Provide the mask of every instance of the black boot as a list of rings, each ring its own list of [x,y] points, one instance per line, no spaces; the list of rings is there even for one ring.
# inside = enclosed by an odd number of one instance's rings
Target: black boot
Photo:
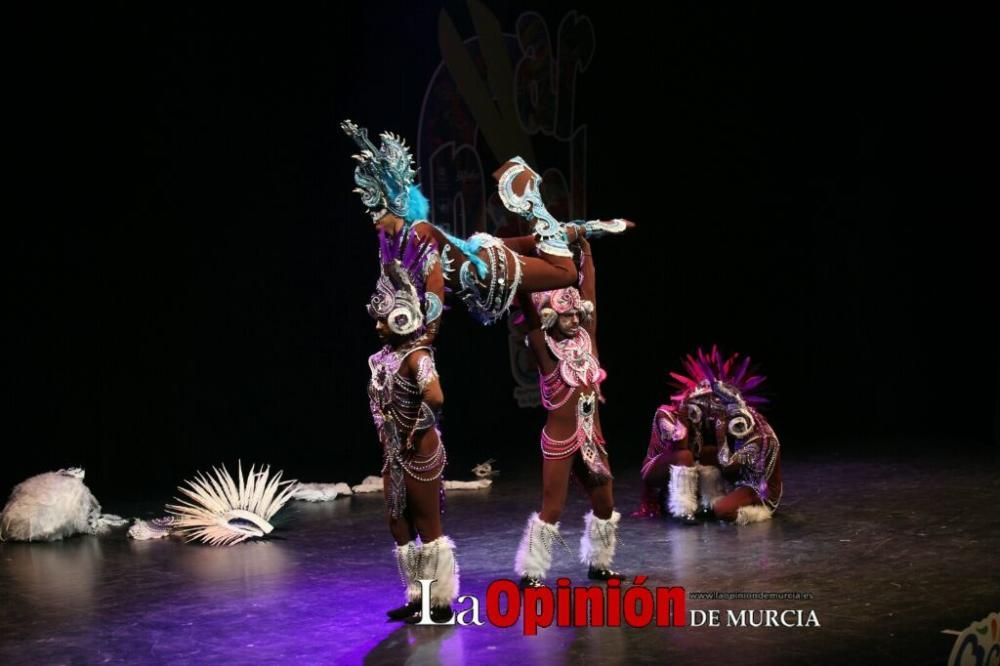
[[[702,522],[697,512],[694,514],[687,514],[680,516],[673,517],[680,524],[686,526],[691,526],[698,525]]]
[[[454,613],[450,605],[448,606],[439,606],[431,607],[430,614],[431,621],[438,623],[443,623],[449,621],[452,617]],[[421,623],[422,617],[422,612],[418,607],[418,611],[404,620],[405,623],[413,625]]]
[[[387,611],[387,616],[392,620],[402,620],[411,616],[419,612],[421,608],[421,601],[417,600],[400,607]]]
[[[531,576],[523,576],[520,581],[519,587],[522,590],[529,588],[538,588],[545,587],[544,582],[539,578]]]
[[[704,522],[715,521],[716,517],[712,508],[703,506],[698,509],[698,511],[694,514],[694,518],[700,521]]]
[[[601,569],[590,566],[588,570],[588,579],[605,581],[613,579],[620,580],[624,580],[627,578],[624,574],[608,569]]]

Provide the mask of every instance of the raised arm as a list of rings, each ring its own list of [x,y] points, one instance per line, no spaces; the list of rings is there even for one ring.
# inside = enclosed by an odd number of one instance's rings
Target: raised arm
[[[579,241],[581,253],[581,279],[580,290],[581,298],[591,301],[596,307],[596,280],[595,267],[593,257],[592,246],[585,238]]]
[[[596,286],[596,276],[591,244],[585,239],[581,239],[580,244],[581,255],[580,270],[581,275],[580,294],[582,299],[591,303],[593,307],[588,317],[581,321],[581,324],[591,337],[592,351],[595,357],[599,357],[597,337],[596,335],[597,323]]]
[[[555,364],[550,355],[546,344],[539,314],[529,292],[519,292],[518,299],[524,314],[524,323],[518,327],[524,332],[527,345],[531,349],[540,373],[549,374],[555,368]]]
[[[432,345],[436,338],[440,328],[445,296],[445,281],[438,240],[433,234],[431,225],[424,222],[417,222],[412,227],[412,233],[422,241],[429,239],[433,249],[425,259],[423,269],[425,293],[423,304],[427,330],[417,343],[419,345]]]

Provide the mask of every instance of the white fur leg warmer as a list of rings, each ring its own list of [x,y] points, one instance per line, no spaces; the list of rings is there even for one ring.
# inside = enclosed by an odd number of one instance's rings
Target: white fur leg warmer
[[[725,495],[725,486],[721,474],[721,470],[715,466],[698,464],[696,467],[699,475],[699,483],[700,505],[704,508],[711,509],[714,501],[719,498]]]
[[[668,510],[675,517],[681,517],[691,515],[697,510],[698,504],[697,496],[699,481],[698,469],[693,466],[685,466],[671,465],[671,473],[669,487]]]
[[[523,533],[515,559],[515,572],[520,576],[528,576],[540,579],[545,577],[552,564],[553,542],[559,538],[559,524],[550,524],[542,521],[537,512],[531,514]]]
[[[765,506],[757,504],[740,507],[737,512],[735,523],[738,525],[747,525],[753,523],[766,521],[771,519],[772,515],[772,511]]]
[[[581,562],[598,569],[610,569],[616,550],[618,525],[620,518],[620,512],[614,511],[608,520],[597,518],[591,510],[584,517],[585,525],[580,544],[580,556]]]
[[[431,607],[449,606],[458,597],[460,588],[459,569],[454,554],[455,546],[452,540],[446,536],[442,536],[437,539],[422,545],[420,558],[422,574],[419,578],[435,580],[431,588]]]
[[[401,580],[405,587],[407,604],[421,599],[421,589],[417,579],[420,572],[419,567],[421,551],[422,546],[413,541],[404,545],[395,547],[394,551]]]

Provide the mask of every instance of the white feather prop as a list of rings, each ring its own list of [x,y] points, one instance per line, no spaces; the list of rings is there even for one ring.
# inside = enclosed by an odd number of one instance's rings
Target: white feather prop
[[[380,492],[383,490],[383,480],[381,476],[368,476],[363,479],[362,483],[351,487],[353,494],[365,493]]]
[[[14,488],[8,502],[0,516],[0,540],[31,541],[52,541],[79,534],[103,534],[110,527],[122,525],[127,521],[113,514],[102,514],[100,504],[83,481],[85,473],[81,468],[71,468],[37,475],[24,481]]]
[[[500,471],[492,470],[492,463],[496,461],[492,459],[476,466],[472,471],[478,478],[471,481],[444,480],[443,485],[446,490],[473,490],[491,487],[492,481],[489,477],[498,475]],[[383,491],[383,480],[381,476],[367,476],[360,484],[350,487],[354,494],[374,493]]]
[[[339,496],[349,496],[353,494],[351,489],[346,483],[341,482],[337,483],[299,483],[295,491],[292,495],[292,500],[297,500],[313,502],[322,502],[334,500]]]
[[[464,481],[448,480],[444,481],[444,486],[446,490],[470,490],[481,489],[489,487],[492,483],[492,479],[477,479],[472,481]]]
[[[241,463],[238,463],[238,484],[223,466],[221,470],[214,467],[209,475],[198,472],[196,478],[185,482],[189,487],[181,486],[177,489],[191,500],[175,499],[178,504],[166,506],[166,511],[174,516],[172,530],[189,541],[200,540],[211,545],[232,545],[253,537],[262,537],[274,530],[269,521],[276,512],[281,509],[295,491],[297,481],[281,481],[282,471],[271,477],[269,465],[255,473],[253,465],[244,480]]]
[[[169,517],[158,518],[147,521],[138,518],[129,529],[127,533],[128,537],[137,540],[149,540],[169,537],[171,533],[171,528],[174,523],[174,517]]]

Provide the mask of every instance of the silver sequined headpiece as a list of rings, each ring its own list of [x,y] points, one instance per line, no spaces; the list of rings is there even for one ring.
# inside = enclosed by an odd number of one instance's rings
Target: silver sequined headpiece
[[[359,193],[365,206],[370,210],[378,210],[383,208],[400,217],[406,218],[410,203],[410,187],[414,182],[416,172],[413,168],[413,156],[402,138],[386,131],[380,135],[381,143],[378,148],[370,141],[366,128],[360,128],[350,120],[346,120],[340,124],[345,133],[353,139],[360,149],[360,153],[351,156],[359,163],[355,169],[354,179],[357,186],[354,191]]]
[[[421,307],[422,285],[421,265],[429,248],[429,241],[420,242],[407,231],[393,238],[380,230],[380,247],[381,273],[376,283],[376,288],[366,308],[373,318],[383,320],[394,334],[404,336],[417,332],[424,324],[424,313]]]

